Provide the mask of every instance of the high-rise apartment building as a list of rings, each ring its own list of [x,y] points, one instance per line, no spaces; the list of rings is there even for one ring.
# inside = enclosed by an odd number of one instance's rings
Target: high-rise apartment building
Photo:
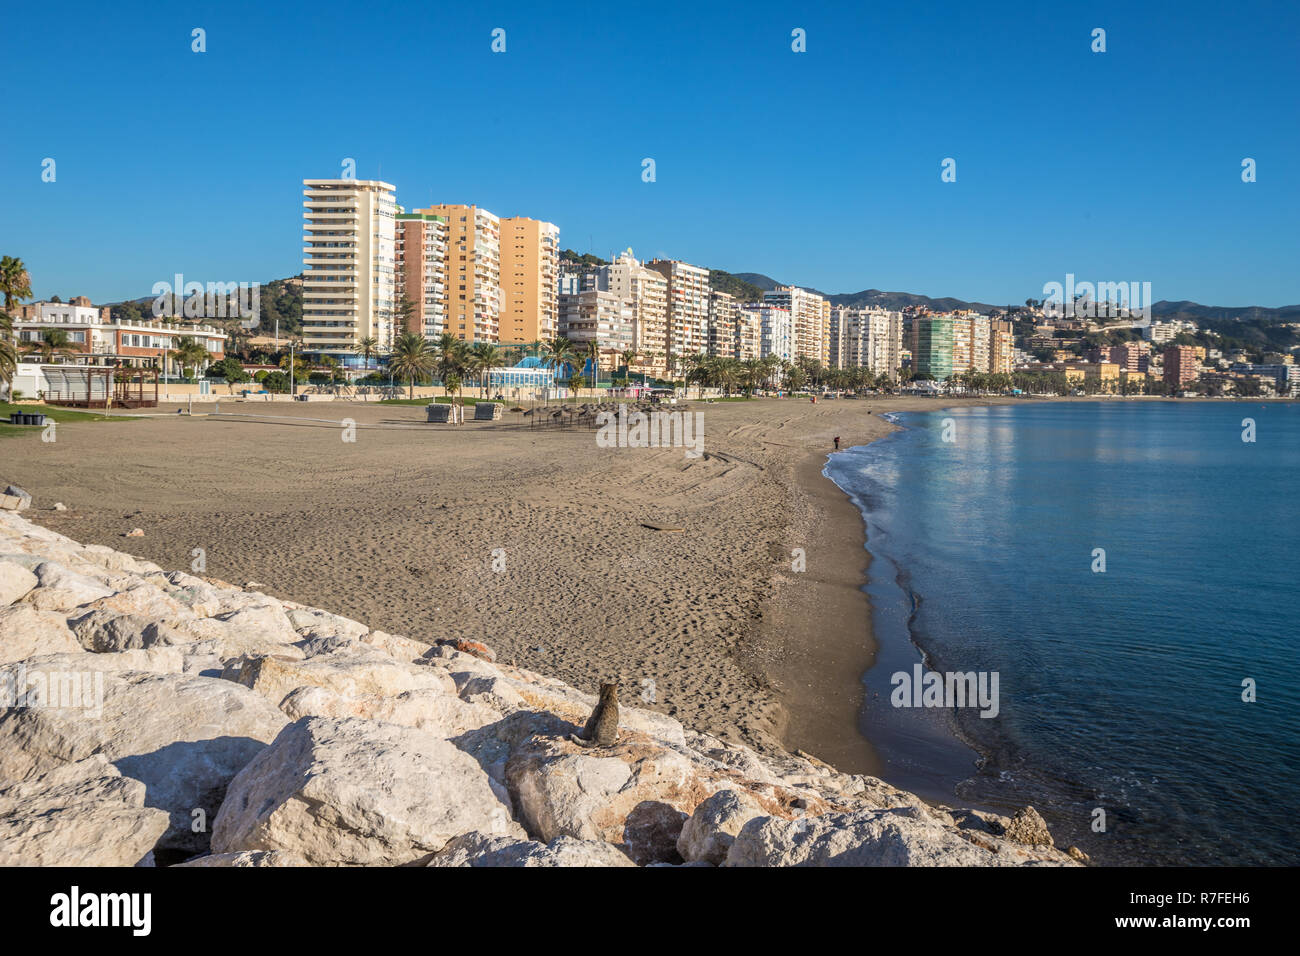
[[[792,361],[795,356],[795,329],[793,317],[789,308],[771,304],[765,304],[759,309],[760,329],[760,357],[765,358],[772,355],[786,361]]]
[[[780,286],[764,293],[764,304],[785,309],[790,313],[793,327],[793,348],[795,356],[818,361],[824,365],[829,363],[829,335],[830,313],[827,301],[821,296],[793,286]]]
[[[590,288],[574,292],[564,292],[559,297],[559,333],[582,348],[595,343],[602,355],[610,360],[610,364],[603,367],[612,367],[621,361],[622,353],[633,348],[633,332],[634,318],[632,304],[616,293]]]
[[[736,316],[735,357],[741,361],[747,361],[760,358],[762,354],[761,347],[761,306],[753,303],[738,306]]]
[[[559,228],[552,223],[521,217],[500,219],[500,267],[502,294],[501,305],[500,342],[512,344],[523,344],[550,340],[559,333],[557,292],[559,263]]]
[[[839,345],[838,367],[845,368],[862,367],[876,374],[886,374],[892,377],[898,376],[902,361],[903,323],[901,313],[875,309],[835,309],[832,314],[832,342]]]
[[[443,204],[420,209],[414,212],[445,218],[447,225],[447,251],[444,269],[445,292],[443,298],[446,331],[465,341],[500,343],[501,311],[501,225],[497,216],[471,205]]]
[[[913,316],[908,336],[914,371],[924,377],[937,381],[943,381],[954,374],[953,358],[954,348],[954,323],[952,315]]]
[[[1163,377],[1166,384],[1174,388],[1178,388],[1188,381],[1193,381],[1198,377],[1199,367],[1194,348],[1190,346],[1181,345],[1168,347],[1163,354]]]
[[[394,339],[395,291],[395,217],[397,213],[393,185],[379,181],[347,179],[303,180],[303,344],[309,354],[334,357],[344,364],[356,364],[362,360],[353,347],[364,338],[373,338],[384,347]]]
[[[444,307],[447,223],[444,217],[402,212],[395,216],[395,296],[397,319],[395,333],[413,332],[432,340],[441,335],[446,327]],[[410,309],[404,317],[403,309]]]
[[[1107,358],[1120,366],[1121,370],[1131,372],[1144,372],[1148,370],[1150,353],[1148,344],[1144,342],[1131,342],[1111,347],[1107,351]]]
[[[729,358],[736,357],[737,328],[739,308],[734,296],[720,291],[711,291],[709,305],[707,351],[710,356]]]
[[[706,351],[708,339],[708,321],[710,290],[708,270],[676,260],[652,260],[647,267],[663,275],[668,282],[668,324],[667,349],[670,365],[675,368],[678,359]]]
[[[595,288],[616,294],[631,305],[633,324],[632,348],[637,352],[637,358],[632,365],[632,370],[657,375],[665,372],[668,349],[668,279],[662,274],[643,265],[633,257],[632,250],[628,249],[615,258],[613,263],[598,267],[589,274]]]

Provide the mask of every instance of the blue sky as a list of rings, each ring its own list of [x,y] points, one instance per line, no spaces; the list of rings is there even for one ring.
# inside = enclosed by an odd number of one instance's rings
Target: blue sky
[[[87,295],[99,302],[146,295],[159,280],[264,281],[301,271],[301,179],[336,176],[345,157],[356,158],[358,176],[394,182],[399,203],[474,202],[500,215],[527,215],[558,223],[563,246],[604,255],[631,246],[641,259],[661,255],[839,293],[872,287],[1004,304],[1040,296],[1047,281],[1151,281],[1154,299],[1192,299],[1206,304],[1278,306],[1300,300],[1300,3],[766,3],[364,4],[128,3],[10,4],[0,36],[0,75],[11,118],[0,149],[0,251],[27,261],[37,297]],[[1094,27],[1107,29],[1107,53],[1089,50]],[[207,53],[190,52],[194,27],[206,29]],[[1244,157],[1256,159],[1258,182],[1240,181]],[[491,30],[506,29],[506,53],[491,53]],[[807,53],[791,52],[791,30],[806,30]],[[939,180],[946,156],[957,162],[957,182]],[[40,180],[45,157],[56,160],[56,181]],[[656,182],[640,179],[645,157],[656,161]]]

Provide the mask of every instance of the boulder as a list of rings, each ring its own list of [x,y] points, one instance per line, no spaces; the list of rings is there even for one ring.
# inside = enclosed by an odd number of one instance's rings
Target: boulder
[[[297,852],[312,865],[399,865],[426,861],[455,837],[476,830],[492,835],[524,837],[522,829],[510,819],[509,810],[473,759],[444,739],[416,729],[367,720],[306,717],[292,723],[233,780],[215,823],[212,845],[214,854],[246,850],[283,850]]]
[[[428,863],[433,867],[634,867],[634,863],[619,849],[607,843],[580,840],[569,837],[559,837],[547,844],[534,841],[487,835],[476,831],[455,838]]]
[[[963,831],[947,826],[913,808],[889,810],[863,810],[846,813],[831,813],[788,820],[771,817],[752,818],[736,835],[723,866],[998,866],[1032,864],[1074,865],[1067,856],[1055,851],[1039,855],[1011,850],[1012,845],[993,837],[963,838]]]
[[[1029,846],[1054,846],[1054,841],[1046,823],[1032,806],[1027,806],[1016,813],[1006,827],[1005,838],[1010,841]]]
[[[172,824],[158,844],[159,848],[194,853],[206,850],[211,826],[230,780],[288,723],[282,714],[262,697],[229,681],[179,674],[153,674],[130,671],[102,674],[103,700],[99,718],[89,719],[84,710],[64,707],[34,707],[0,713],[0,778],[25,781],[96,753],[102,753],[124,776],[140,781],[146,788],[145,806],[167,810]],[[91,662],[108,655],[85,655]]]
[[[0,782],[0,866],[123,866],[152,865],[152,849],[170,825],[167,812],[145,806],[146,785],[123,776],[102,754],[95,754],[78,761],[59,766],[27,782]]]
[[[84,652],[73,633],[67,626],[64,614],[55,611],[41,610],[29,603],[19,603],[0,609],[0,663],[16,662],[42,654]]]
[[[676,845],[680,854],[686,862],[706,862],[716,866],[722,864],[736,836],[750,820],[765,815],[761,804],[741,791],[724,789],[715,793],[699,804],[682,828]]]
[[[112,594],[112,590],[90,576],[51,561],[44,561],[34,569],[39,584],[23,598],[23,602],[41,610],[68,611]]]
[[[377,694],[349,697],[320,686],[300,686],[285,697],[279,704],[281,710],[293,721],[306,716],[341,717],[356,717],[381,721],[424,730],[444,738],[460,735],[501,720],[501,715],[485,705],[465,702],[440,690],[420,689],[403,692],[394,696]]]
[[[83,648],[96,653],[109,653],[131,649],[184,643],[184,636],[169,625],[132,614],[123,614],[100,608],[68,618],[68,625]]]
[[[454,698],[454,684],[447,674],[437,669],[399,662],[378,651],[363,645],[356,645],[360,651],[323,652],[308,645],[303,652],[312,656],[297,660],[278,655],[244,657],[230,667],[229,677],[261,694],[278,706],[292,691],[305,686],[321,687],[348,698],[376,695],[393,697],[411,690],[429,690]]]
[[[0,559],[0,608],[12,604],[20,599],[37,586],[38,580],[35,574],[30,570],[17,562],[6,559]]]

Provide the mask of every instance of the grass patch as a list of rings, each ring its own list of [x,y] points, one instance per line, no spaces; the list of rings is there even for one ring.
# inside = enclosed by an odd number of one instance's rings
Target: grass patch
[[[37,426],[9,425],[8,418],[15,411],[30,414],[44,414],[58,424],[85,421],[130,421],[134,419],[115,416],[106,416],[97,411],[85,411],[41,404],[16,404],[0,401],[0,436],[8,436],[26,434],[40,434],[41,428]]]

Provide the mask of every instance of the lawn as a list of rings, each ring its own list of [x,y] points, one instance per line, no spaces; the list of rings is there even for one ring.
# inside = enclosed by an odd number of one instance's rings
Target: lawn
[[[9,425],[8,418],[15,411],[30,414],[44,414],[57,423],[64,423],[86,421],[130,421],[130,418],[115,416],[106,417],[100,412],[78,410],[39,404],[16,404],[0,401],[0,436],[27,434],[39,434],[42,429],[36,426]]]

